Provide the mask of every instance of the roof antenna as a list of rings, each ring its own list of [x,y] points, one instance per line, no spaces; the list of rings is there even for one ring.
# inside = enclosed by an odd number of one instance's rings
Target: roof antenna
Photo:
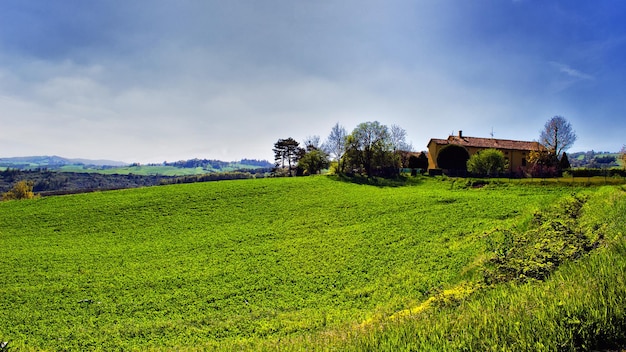
[[[491,133],[490,134],[491,138],[494,138],[494,131],[492,126]]]

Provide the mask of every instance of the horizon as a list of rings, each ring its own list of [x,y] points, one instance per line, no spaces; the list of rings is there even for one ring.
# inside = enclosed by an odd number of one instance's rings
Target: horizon
[[[174,4],[165,0],[125,2],[96,0],[91,2],[6,0],[0,6],[0,155],[62,155],[74,158],[148,163],[195,158],[222,160],[273,160],[272,146],[278,139],[291,137],[299,141],[317,135],[324,141],[337,122],[350,133],[360,122],[374,121],[402,127],[416,151],[424,150],[430,138],[444,138],[460,129],[470,136],[518,140],[537,140],[545,122],[557,114],[568,119],[579,138],[570,151],[619,151],[624,144],[626,101],[626,65],[621,58],[626,55],[626,2],[573,0],[568,2],[525,0],[463,2],[452,0],[413,2],[404,0],[297,3],[275,0],[260,4],[252,1],[210,2],[195,0]]]
[[[150,162],[132,161],[130,162],[122,160],[96,159],[87,157],[88,158],[78,158],[55,155],[27,155],[23,156],[0,156],[0,160],[8,159],[25,158],[52,157],[56,157],[74,161],[79,160],[93,162],[104,162],[123,163],[127,166],[138,162],[141,165],[157,165],[162,164],[165,162],[171,163],[179,161],[184,161],[197,159],[204,160],[202,159],[233,163],[237,163],[244,160],[256,160],[258,161],[272,163],[270,159],[241,158],[237,160],[227,160],[207,158],[198,157],[192,158],[185,158],[174,160],[165,160],[158,162]],[[620,154],[622,151],[616,151],[598,150],[590,149],[592,150],[567,152],[568,155],[593,152],[596,154]],[[424,150],[414,150],[411,152],[423,152],[428,153],[428,149]],[[110,164],[101,164],[104,165],[110,166]],[[471,138],[475,136],[467,136]]]

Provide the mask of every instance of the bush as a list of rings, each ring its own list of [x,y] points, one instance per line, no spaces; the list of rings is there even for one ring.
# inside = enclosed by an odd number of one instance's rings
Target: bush
[[[33,189],[34,183],[31,181],[19,181],[14,185],[12,189],[2,195],[2,200],[9,200],[30,199],[35,198],[35,193],[34,195]]]
[[[501,151],[494,149],[486,149],[471,156],[467,163],[467,167],[468,171],[474,174],[490,177],[497,176],[504,171],[506,162],[504,155]]]
[[[586,168],[577,168],[568,170],[571,177],[591,177],[598,176],[615,177],[617,176],[622,177],[626,177],[626,170],[613,168],[608,169]]]

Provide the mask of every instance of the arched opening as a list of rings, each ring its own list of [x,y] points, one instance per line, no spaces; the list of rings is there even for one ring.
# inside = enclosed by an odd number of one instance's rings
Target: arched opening
[[[438,154],[437,159],[437,164],[440,169],[446,170],[450,173],[455,174],[463,173],[467,171],[467,162],[470,157],[466,149],[461,146],[457,145],[448,145],[441,150]]]

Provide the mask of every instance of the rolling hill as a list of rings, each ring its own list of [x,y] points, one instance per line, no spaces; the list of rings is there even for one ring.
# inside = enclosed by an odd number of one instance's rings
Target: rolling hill
[[[0,338],[19,350],[427,350],[568,350],[616,347],[626,341],[625,222],[626,192],[622,186],[584,187],[489,183],[476,187],[464,180],[414,178],[403,184],[359,184],[328,177],[276,178],[151,187],[0,203],[1,288],[0,297]]]

